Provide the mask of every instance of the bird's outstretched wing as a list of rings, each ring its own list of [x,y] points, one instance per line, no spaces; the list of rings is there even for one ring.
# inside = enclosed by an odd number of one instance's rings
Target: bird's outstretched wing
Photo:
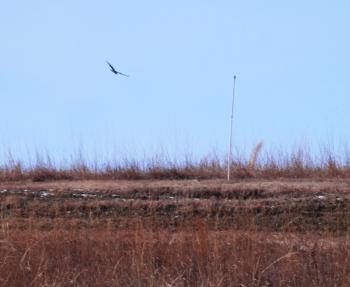
[[[118,73],[112,65],[107,61],[106,62],[109,66],[110,67],[112,72],[116,74]]]
[[[120,72],[117,72],[117,73],[126,77],[129,77],[129,75],[124,74]]]

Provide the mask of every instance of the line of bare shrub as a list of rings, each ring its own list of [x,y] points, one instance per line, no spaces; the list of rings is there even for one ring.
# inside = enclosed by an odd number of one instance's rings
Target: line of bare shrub
[[[25,164],[18,160],[11,159],[4,163],[0,164],[0,181],[9,181],[28,180],[39,181],[54,180],[117,179],[133,180],[146,179],[219,179],[226,178],[227,163],[225,158],[220,158],[215,155],[199,160],[187,160],[181,161],[158,158],[154,160],[145,161],[129,160],[122,160],[122,162],[90,163],[80,158],[62,167],[55,163],[47,156],[47,160],[38,159],[36,163]],[[300,149],[289,154],[273,155],[266,153],[261,157],[262,144],[260,142],[252,151],[248,159],[233,157],[231,164],[231,178],[312,178],[316,177],[341,178],[350,177],[350,156],[346,154],[340,158],[329,152],[318,158],[312,158],[307,152]]]

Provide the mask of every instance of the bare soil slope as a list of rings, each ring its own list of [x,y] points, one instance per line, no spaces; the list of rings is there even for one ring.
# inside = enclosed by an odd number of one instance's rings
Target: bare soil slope
[[[245,229],[249,226],[262,230],[287,231],[346,231],[349,226],[348,218],[350,201],[350,181],[346,180],[281,180],[269,181],[245,180],[228,182],[221,180],[193,180],[169,181],[165,180],[115,181],[69,181],[37,182],[12,182],[0,184],[0,213],[3,219],[16,219],[15,228],[25,228],[29,226],[28,221],[40,228],[52,229],[57,224],[70,227],[73,223],[81,228],[101,227],[108,225],[117,228],[127,228],[141,221],[150,228],[162,227],[175,229],[179,227],[191,226],[196,219],[203,219],[211,226],[222,229]]]

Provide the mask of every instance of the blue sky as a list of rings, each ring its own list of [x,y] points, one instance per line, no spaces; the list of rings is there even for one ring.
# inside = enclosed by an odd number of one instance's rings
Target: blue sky
[[[317,144],[347,142],[350,134],[348,109],[349,103],[350,37],[349,1],[271,1],[212,1],[206,0],[180,1],[79,1],[37,1],[3,1],[0,5],[0,98],[1,102],[0,145],[5,150],[9,148],[15,153],[43,151],[59,156],[83,147],[85,151],[103,155],[116,150],[136,154],[141,151],[150,154],[164,149],[173,154],[185,152],[200,156],[214,150],[221,154],[227,151],[233,73],[237,75],[237,83],[234,128],[234,146],[242,150],[261,140],[269,147],[279,146],[286,147],[307,142]],[[109,71],[105,59],[119,69],[131,78],[117,77]]]

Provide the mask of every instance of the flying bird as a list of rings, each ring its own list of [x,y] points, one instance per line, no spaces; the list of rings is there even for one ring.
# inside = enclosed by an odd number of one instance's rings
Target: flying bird
[[[119,74],[124,76],[129,77],[129,76],[120,72],[116,70],[115,69],[107,60],[106,62],[109,66],[111,70],[111,72],[112,72],[117,75]]]

